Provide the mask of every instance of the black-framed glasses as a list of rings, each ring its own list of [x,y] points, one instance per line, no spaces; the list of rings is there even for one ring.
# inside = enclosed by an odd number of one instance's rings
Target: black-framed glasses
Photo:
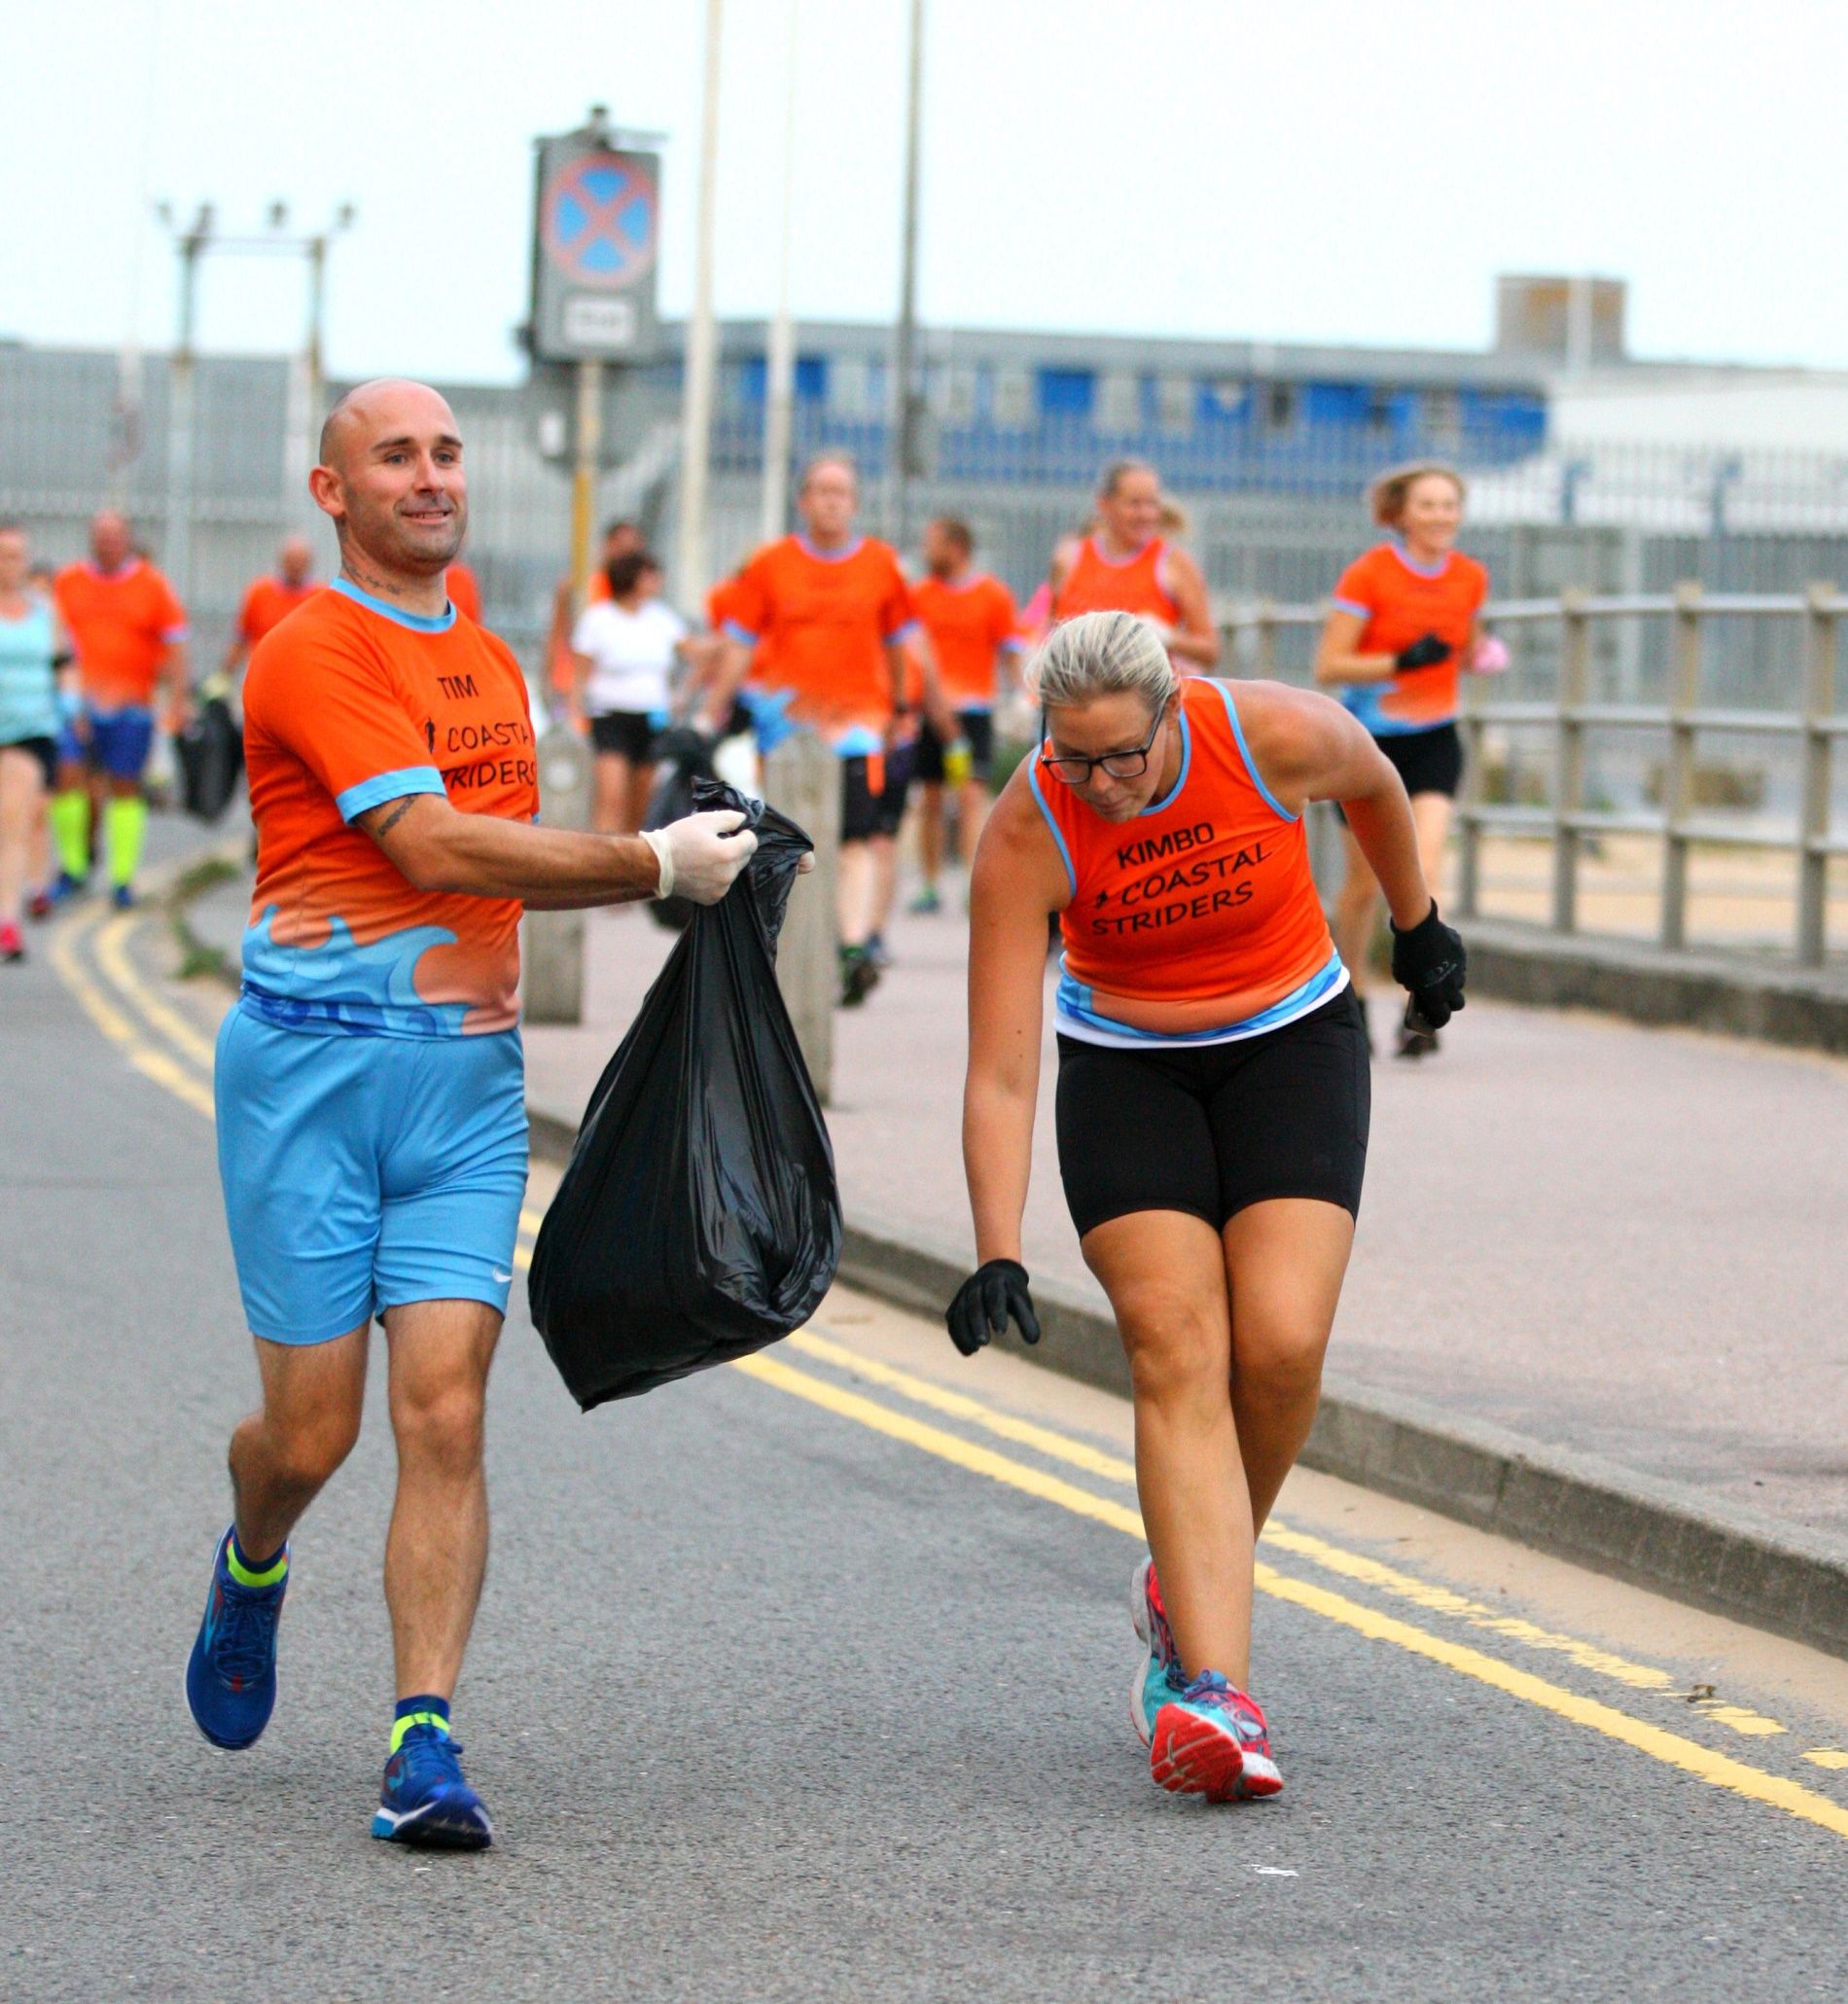
[[[1146,772],[1154,744],[1165,712],[1158,708],[1148,736],[1139,747],[1095,757],[1074,756],[1054,757],[1042,750],[1038,761],[1064,784],[1075,787],[1088,784],[1095,769],[1101,768],[1112,778],[1126,780],[1141,776]],[[1049,728],[1047,712],[1042,710],[1042,745],[1047,741]]]

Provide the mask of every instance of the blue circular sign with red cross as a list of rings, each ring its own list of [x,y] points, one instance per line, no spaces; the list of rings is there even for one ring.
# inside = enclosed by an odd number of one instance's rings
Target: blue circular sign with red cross
[[[623,289],[638,280],[653,265],[657,252],[658,195],[654,178],[631,159],[608,153],[586,156],[559,170],[546,187],[542,207],[543,240],[550,260],[576,284],[603,289]]]

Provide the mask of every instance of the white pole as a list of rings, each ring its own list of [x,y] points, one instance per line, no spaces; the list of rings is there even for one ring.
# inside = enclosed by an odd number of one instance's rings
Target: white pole
[[[891,486],[893,498],[889,533],[902,550],[908,536],[909,483],[917,447],[918,398],[914,395],[920,152],[920,115],[924,0],[911,0],[906,95],[906,155],[903,222],[901,304],[895,347]]]
[[[793,425],[795,342],[790,302],[800,0],[789,0],[789,15],[778,305],[770,326],[766,361],[766,391],[761,528],[763,541],[773,541],[784,533]]]
[[[708,502],[711,424],[716,358],[713,289],[723,0],[707,0],[700,168],[697,205],[694,290],[684,353],[684,393],[676,588],[679,599],[691,617],[702,603],[709,578]]]

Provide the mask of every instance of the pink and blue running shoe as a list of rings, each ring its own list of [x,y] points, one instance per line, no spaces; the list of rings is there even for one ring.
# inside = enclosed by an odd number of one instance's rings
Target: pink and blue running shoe
[[[276,1698],[277,1628],[288,1581],[288,1547],[262,1572],[253,1572],[236,1559],[230,1529],[218,1545],[204,1615],[186,1671],[185,1688],[191,1713],[201,1734],[220,1750],[242,1750],[254,1744],[268,1723]]]
[[[1147,1653],[1137,1669],[1129,1691],[1129,1719],[1141,1744],[1147,1748],[1153,1740],[1155,1719],[1162,1705],[1181,1693],[1187,1682],[1161,1599],[1153,1557],[1144,1557],[1133,1575],[1130,1601],[1132,1625]]]
[[[1211,1803],[1274,1796],[1282,1790],[1282,1777],[1271,1755],[1265,1717],[1256,1701],[1218,1673],[1207,1670],[1163,1704],[1155,1716],[1150,1749],[1152,1778],[1170,1792],[1203,1795]]]
[[[493,1843],[493,1827],[480,1797],[464,1778],[457,1756],[462,1750],[437,1715],[423,1712],[402,1721],[394,1731],[394,1746],[384,1771],[380,1806],[370,1826],[375,1839],[428,1847],[470,1850],[485,1848]]]

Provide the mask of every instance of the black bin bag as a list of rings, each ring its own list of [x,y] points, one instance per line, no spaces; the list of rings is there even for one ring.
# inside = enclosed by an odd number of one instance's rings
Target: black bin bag
[[[657,830],[694,811],[694,790],[702,781],[713,781],[712,743],[698,732],[685,725],[662,731],[655,748],[658,771],[642,824],[648,830]],[[688,927],[697,907],[690,900],[675,896],[651,902],[647,908],[658,924],[679,933]]]
[[[242,734],[223,694],[207,693],[195,705],[193,717],[174,741],[186,812],[210,824],[220,819],[233,797],[243,766]]]
[[[567,1170],[539,1233],[527,1284],[532,1316],[566,1385],[586,1411],[764,1347],[801,1325],[824,1298],[839,1263],[842,1223],[830,1138],[774,974],[774,950],[792,882],[810,840],[791,820],[713,779],[696,782],[694,806],[745,810],[760,841],[751,864],[719,905],[697,909],[591,1096]]]

